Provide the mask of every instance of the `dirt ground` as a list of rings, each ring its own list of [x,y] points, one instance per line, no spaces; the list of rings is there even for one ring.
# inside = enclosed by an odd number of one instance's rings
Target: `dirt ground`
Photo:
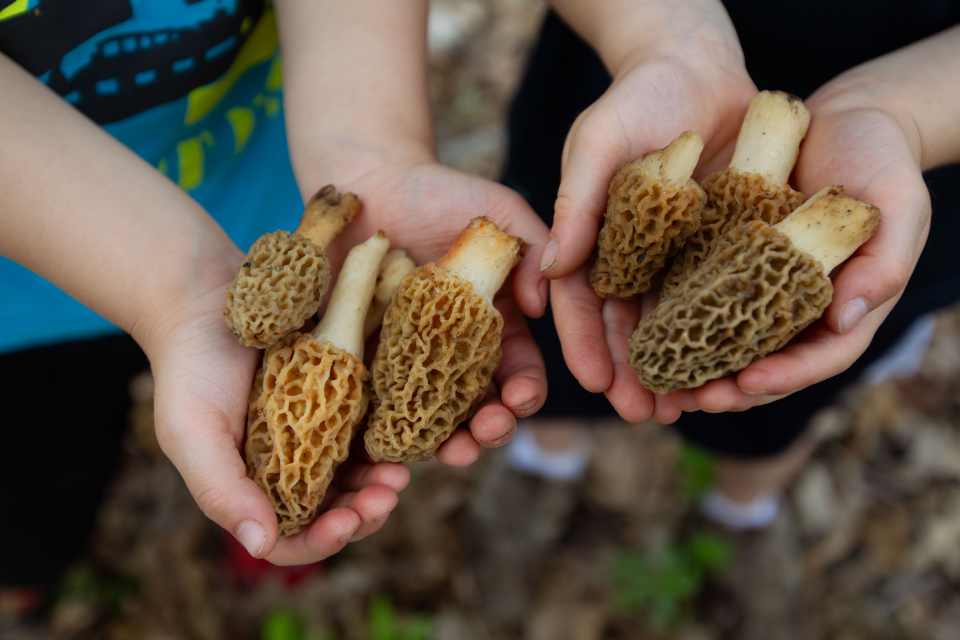
[[[52,638],[333,640],[504,640],[723,639],[954,640],[960,631],[960,308],[939,314],[932,344],[919,374],[907,380],[849,389],[839,403],[818,415],[810,428],[819,442],[815,456],[789,492],[773,525],[765,531],[733,534],[700,517],[695,500],[709,481],[713,461],[704,453],[685,447],[667,427],[606,421],[592,424],[592,455],[587,477],[575,483],[548,482],[512,472],[500,450],[484,451],[478,463],[461,470],[430,462],[412,464],[413,480],[382,531],[321,564],[287,570],[254,560],[201,514],[152,435],[152,383],[147,373],[130,385],[136,404],[121,471],[103,506],[88,554],[67,575],[57,599],[36,626],[0,627],[0,637],[27,640]],[[536,0],[434,1],[430,27],[431,87],[441,159],[464,170],[495,178],[505,153],[504,113],[544,10]]]

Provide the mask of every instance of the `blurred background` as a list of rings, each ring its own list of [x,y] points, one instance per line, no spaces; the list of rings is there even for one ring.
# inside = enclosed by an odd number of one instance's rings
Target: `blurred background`
[[[502,450],[485,450],[476,464],[459,470],[431,462],[411,464],[412,482],[381,532],[314,566],[281,569],[251,557],[200,513],[176,471],[158,448],[152,425],[152,381],[147,371],[130,383],[134,406],[122,465],[103,505],[86,555],[72,568],[35,624],[22,625],[0,606],[0,637],[27,640],[47,638],[301,640],[602,640],[650,638],[711,639],[957,639],[960,630],[960,308],[941,313],[921,372],[910,379],[848,389],[840,402],[817,415],[810,427],[818,442],[817,454],[790,490],[773,525],[762,531],[730,533],[700,516],[696,500],[710,484],[715,462],[707,453],[684,445],[668,427],[606,420],[594,423],[589,468],[579,481],[551,482],[509,470]],[[433,0],[429,25],[430,81],[440,159],[447,164],[496,180],[506,151],[505,115],[546,9],[539,0]]]

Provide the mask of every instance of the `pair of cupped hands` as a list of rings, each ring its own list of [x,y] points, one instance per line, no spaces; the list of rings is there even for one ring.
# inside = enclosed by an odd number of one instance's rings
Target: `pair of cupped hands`
[[[684,130],[696,131],[706,143],[694,178],[727,168],[742,118],[757,90],[742,65],[721,65],[714,56],[688,51],[626,63],[607,92],[575,121],[566,141],[553,230],[548,229],[520,195],[502,185],[440,165],[431,150],[362,149],[339,175],[322,179],[359,195],[365,208],[329,250],[332,264],[339,265],[350,247],[382,229],[419,264],[439,259],[472,217],[489,216],[505,231],[526,240],[522,261],[494,302],[505,318],[502,361],[484,404],[467,428],[459,429],[436,453],[441,462],[459,467],[474,462],[481,448],[506,445],[516,430],[516,419],[534,414],[546,400],[548,374],[522,316],[539,317],[551,302],[566,363],[586,390],[604,394],[625,421],[672,423],[685,411],[742,411],[774,400],[840,373],[860,356],[904,289],[929,230],[930,202],[921,174],[913,132],[890,113],[836,80],[806,101],[813,118],[790,184],[808,195],[830,184],[843,184],[848,194],[879,207],[884,216],[879,231],[834,276],[834,299],[824,316],[788,347],[751,364],[737,375],[662,396],[643,389],[627,358],[627,343],[642,314],[654,308],[656,293],[645,294],[640,301],[600,300],[588,283],[591,256],[605,208],[609,181],[621,165],[667,144]],[[281,565],[315,562],[380,529],[410,478],[404,465],[369,462],[359,436],[349,458],[340,468],[311,527],[279,542],[272,505],[245,472],[242,455],[248,394],[260,351],[240,346],[226,328],[222,316],[225,291],[244,255],[238,248],[230,269],[222,267],[224,283],[197,294],[188,318],[168,331],[163,349],[151,355],[156,381],[158,438],[206,515],[238,538],[251,554]]]

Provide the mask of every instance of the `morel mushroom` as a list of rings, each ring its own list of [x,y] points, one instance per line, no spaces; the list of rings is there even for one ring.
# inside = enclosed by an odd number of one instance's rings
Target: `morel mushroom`
[[[522,241],[499,230],[490,218],[475,218],[441,260],[415,269],[403,279],[384,318],[379,345],[371,367],[374,407],[365,436],[366,450],[374,460],[400,462],[432,456],[460,423],[470,418],[478,409],[502,355],[500,343],[504,320],[491,301],[518,259]]]
[[[380,327],[387,309],[398,286],[404,276],[417,266],[407,255],[405,250],[399,249],[388,252],[381,263],[373,296],[364,324],[364,336],[373,335]]]
[[[629,358],[645,387],[659,394],[696,386],[746,367],[749,363],[785,345],[796,334],[822,315],[832,298],[833,289],[828,274],[874,234],[879,224],[879,209],[842,194],[842,187],[827,187],[778,224],[771,226],[761,220],[750,220],[729,232],[694,273],[679,284],[675,291],[640,322],[629,343]]]
[[[598,238],[598,258],[590,273],[590,284],[601,298],[630,298],[649,289],[653,277],[699,227],[701,214],[705,201],[704,192],[691,178],[703,148],[703,142],[699,135],[687,130],[666,147],[639,158],[621,168],[610,184],[604,223]]]
[[[325,185],[307,204],[299,226],[293,234],[282,230],[262,235],[251,247],[246,259],[228,290],[224,316],[228,327],[243,345],[265,348],[275,343],[286,333],[300,328],[316,311],[330,283],[330,267],[324,249],[357,214],[362,206],[354,193],[342,195],[331,185]]]
[[[678,253],[664,282],[661,292],[661,299],[668,297],[673,289],[703,261],[718,238],[741,223],[757,219],[773,226],[804,203],[804,194],[791,188],[787,182],[798,157],[800,144],[809,127],[810,114],[799,98],[780,91],[763,91],[752,100],[740,129],[733,158],[728,169],[708,176],[701,184],[707,196],[707,204],[702,213],[699,227]]]
[[[340,273],[325,315],[317,327],[310,333],[290,333],[266,351],[261,369],[257,372],[250,398],[245,452],[248,474],[265,492],[276,511],[280,538],[297,533],[311,522],[337,467],[347,456],[355,427],[366,414],[369,396],[365,383],[369,376],[363,364],[363,321],[375,287],[378,267],[389,246],[389,239],[381,232],[351,250]]]

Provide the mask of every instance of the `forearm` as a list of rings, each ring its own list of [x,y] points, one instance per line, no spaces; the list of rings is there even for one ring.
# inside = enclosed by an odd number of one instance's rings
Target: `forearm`
[[[820,108],[831,109],[878,108],[895,117],[909,139],[917,162],[923,171],[960,161],[960,79],[960,25],[931,37],[856,67],[842,74],[819,90],[808,102],[813,110]]]
[[[434,159],[434,146],[427,85],[426,38],[428,0],[408,0],[401,2],[319,0],[314,2],[283,0],[277,2],[278,25],[284,58],[284,85],[286,120],[291,159],[303,195],[308,195],[325,182],[334,181],[347,187],[377,163],[407,159],[418,161]]]
[[[0,124],[4,142],[0,150],[0,253],[36,272],[133,335],[147,351],[157,335],[191,299],[225,277],[224,289],[242,255],[220,228],[199,205],[167,179],[5,57],[0,55]]]
[[[636,60],[636,56],[681,55],[694,48],[711,56],[719,66],[743,65],[743,57],[734,28],[725,9],[719,0],[685,0],[681,2],[659,2],[651,0],[548,0],[553,7],[569,25],[595,49],[612,75],[618,77],[620,70],[628,67]]]

